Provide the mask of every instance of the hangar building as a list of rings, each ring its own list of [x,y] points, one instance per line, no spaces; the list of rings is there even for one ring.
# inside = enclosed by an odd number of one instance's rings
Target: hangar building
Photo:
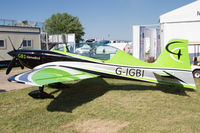
[[[161,38],[161,44],[167,44],[168,40],[172,39],[173,38],[180,38],[188,40],[190,44],[199,43],[200,43],[200,0],[197,0],[197,1],[171,11],[160,16],[160,22],[161,34],[160,32]]]
[[[11,56],[6,53],[12,50],[13,50],[11,43],[8,37],[10,37],[11,40],[15,48],[18,49],[22,42],[22,48],[25,49],[41,49],[40,34],[40,28],[36,27],[36,25],[30,25],[19,23],[13,20],[2,20],[1,18],[0,23],[0,65],[3,66],[7,65],[8,61],[9,61],[13,58]]]

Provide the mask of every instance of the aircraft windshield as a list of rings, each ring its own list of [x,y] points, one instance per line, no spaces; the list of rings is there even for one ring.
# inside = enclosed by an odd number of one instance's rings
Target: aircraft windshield
[[[60,47],[57,47],[52,50],[64,51],[64,46]]]
[[[68,49],[70,53],[74,53],[79,55],[86,56],[91,58],[104,60],[108,60],[112,58],[112,56],[114,56],[118,50],[117,48],[104,44],[96,43],[86,42],[88,43],[78,43],[74,45],[75,44],[69,45],[68,44]]]

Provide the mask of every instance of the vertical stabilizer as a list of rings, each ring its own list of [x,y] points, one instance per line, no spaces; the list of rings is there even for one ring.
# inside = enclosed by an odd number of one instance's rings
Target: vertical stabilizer
[[[170,40],[163,50],[158,58],[154,64],[159,67],[171,68],[180,69],[191,70],[190,62],[189,58],[188,49],[188,42],[187,40],[177,39],[172,39],[174,40]]]

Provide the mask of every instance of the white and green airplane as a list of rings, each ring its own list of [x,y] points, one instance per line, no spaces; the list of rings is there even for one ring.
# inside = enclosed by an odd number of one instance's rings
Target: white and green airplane
[[[32,97],[38,98],[53,97],[43,91],[43,86],[47,84],[76,80],[86,79],[90,78],[94,78],[99,76],[103,77],[116,78],[121,78],[133,80],[137,80],[161,84],[165,84],[193,89],[197,89],[196,88],[192,73],[190,63],[188,52],[188,40],[174,39],[170,40],[158,58],[154,63],[150,63],[144,62],[120,50],[103,45],[97,45],[97,46],[86,44],[88,53],[84,53],[84,50],[79,49],[79,54],[77,54],[77,51],[71,52],[64,50],[65,48],[61,50],[54,50],[52,51],[66,56],[70,60],[66,61],[59,61],[46,63],[41,65],[37,66],[31,70],[11,77],[8,80],[12,82],[24,83],[30,85],[39,86],[40,89],[37,91],[29,93]],[[98,59],[103,55],[105,57],[110,57],[105,60]]]

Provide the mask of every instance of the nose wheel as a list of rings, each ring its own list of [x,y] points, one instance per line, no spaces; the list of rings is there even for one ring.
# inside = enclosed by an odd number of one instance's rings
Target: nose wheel
[[[45,92],[44,90],[44,86],[40,86],[39,89],[40,90],[36,90],[29,93],[28,95],[32,97],[32,98],[39,99],[53,98],[55,97],[51,94]]]

